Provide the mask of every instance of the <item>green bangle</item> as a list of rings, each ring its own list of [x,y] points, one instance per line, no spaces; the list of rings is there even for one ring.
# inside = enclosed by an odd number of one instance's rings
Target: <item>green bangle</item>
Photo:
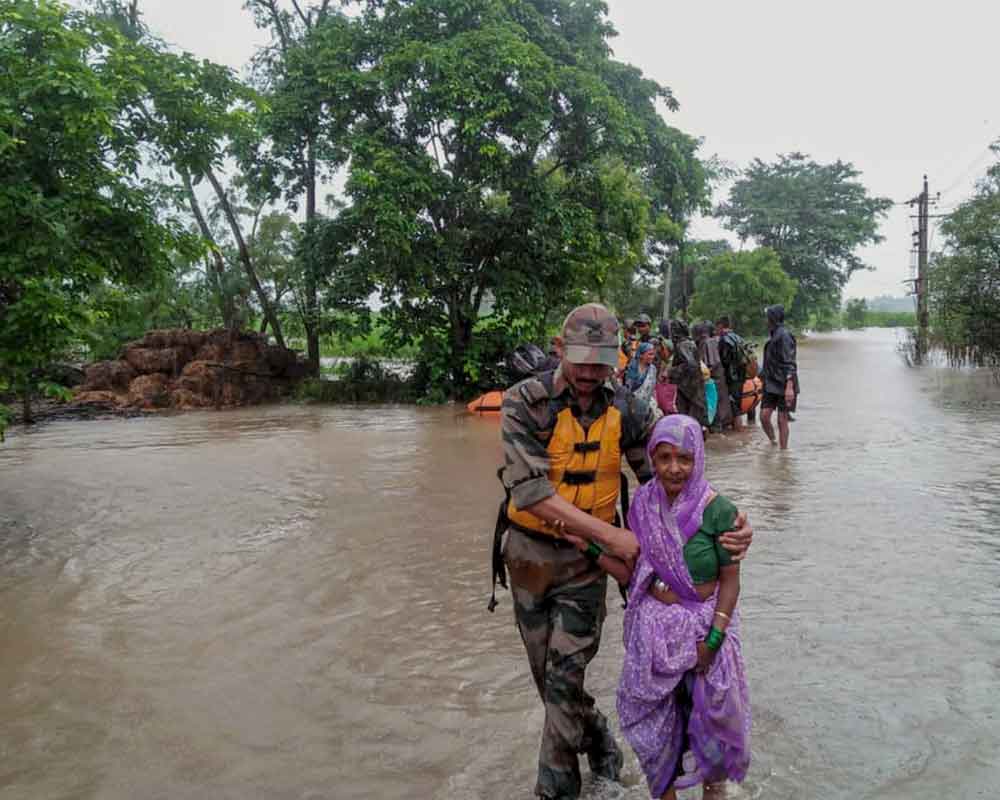
[[[589,559],[596,562],[604,552],[602,548],[591,540],[583,554]]]
[[[713,626],[710,630],[705,640],[705,643],[708,648],[713,651],[720,649],[725,639],[726,634]]]

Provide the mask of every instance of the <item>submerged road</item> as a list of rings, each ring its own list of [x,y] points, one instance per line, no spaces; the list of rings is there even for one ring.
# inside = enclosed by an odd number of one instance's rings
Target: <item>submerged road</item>
[[[489,545],[500,488],[494,474],[500,454],[496,421],[459,416],[454,409],[280,406],[233,412],[50,424],[28,433],[16,430],[0,448],[0,798],[214,799],[495,798],[530,800],[542,715],[513,624],[510,595],[501,591],[498,613],[488,615]],[[744,636],[755,719],[751,774],[733,798],[993,798],[1000,783],[1000,533],[1000,392],[986,372],[906,368],[895,354],[892,330],[817,336],[799,346],[803,393],[789,453],[774,451],[759,429],[710,441],[708,471],[714,483],[749,512],[758,535],[744,571]],[[621,610],[614,594],[601,650],[588,677],[591,690],[610,715],[621,655]],[[630,753],[623,787],[587,784],[585,797],[638,799],[649,796]]]

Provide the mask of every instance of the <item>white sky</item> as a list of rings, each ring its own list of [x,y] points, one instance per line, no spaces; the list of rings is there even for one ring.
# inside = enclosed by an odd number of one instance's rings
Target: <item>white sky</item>
[[[758,0],[751,2],[708,0],[609,0],[611,18],[620,35],[613,42],[614,54],[672,89],[682,108],[668,117],[668,123],[706,141],[703,150],[742,168],[755,157],[771,161],[776,154],[799,150],[824,163],[838,158],[854,163],[870,193],[901,201],[919,194],[923,173],[929,174],[931,194],[942,191],[940,209],[948,209],[967,196],[990,161],[987,144],[1000,137],[1000,93],[996,89],[1000,52],[995,39],[1000,26],[1000,4],[987,0],[951,0],[950,4],[920,0],[841,0],[837,3],[808,0]],[[141,0],[146,23],[161,37],[203,58],[241,68],[264,38],[238,0]],[[902,295],[910,263],[910,207],[896,206],[881,227],[885,242],[861,253],[876,271],[854,275],[846,296]],[[696,222],[694,236],[715,238],[724,234],[712,219]]]

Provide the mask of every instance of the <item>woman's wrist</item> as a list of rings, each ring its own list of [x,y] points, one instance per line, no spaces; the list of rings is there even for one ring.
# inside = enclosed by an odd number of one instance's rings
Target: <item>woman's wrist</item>
[[[726,637],[726,633],[718,628],[713,626],[709,631],[704,641],[706,646],[710,651],[715,652],[720,649]]]

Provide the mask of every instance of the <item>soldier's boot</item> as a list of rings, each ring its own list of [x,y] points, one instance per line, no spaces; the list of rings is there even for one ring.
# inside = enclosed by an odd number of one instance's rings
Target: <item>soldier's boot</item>
[[[581,791],[582,783],[578,767],[574,764],[565,764],[566,768],[559,767],[547,764],[540,764],[535,793],[542,800],[578,800]]]
[[[623,755],[612,734],[603,715],[597,713],[585,744],[585,750],[592,775],[593,774],[611,781],[619,782],[624,760]]]

